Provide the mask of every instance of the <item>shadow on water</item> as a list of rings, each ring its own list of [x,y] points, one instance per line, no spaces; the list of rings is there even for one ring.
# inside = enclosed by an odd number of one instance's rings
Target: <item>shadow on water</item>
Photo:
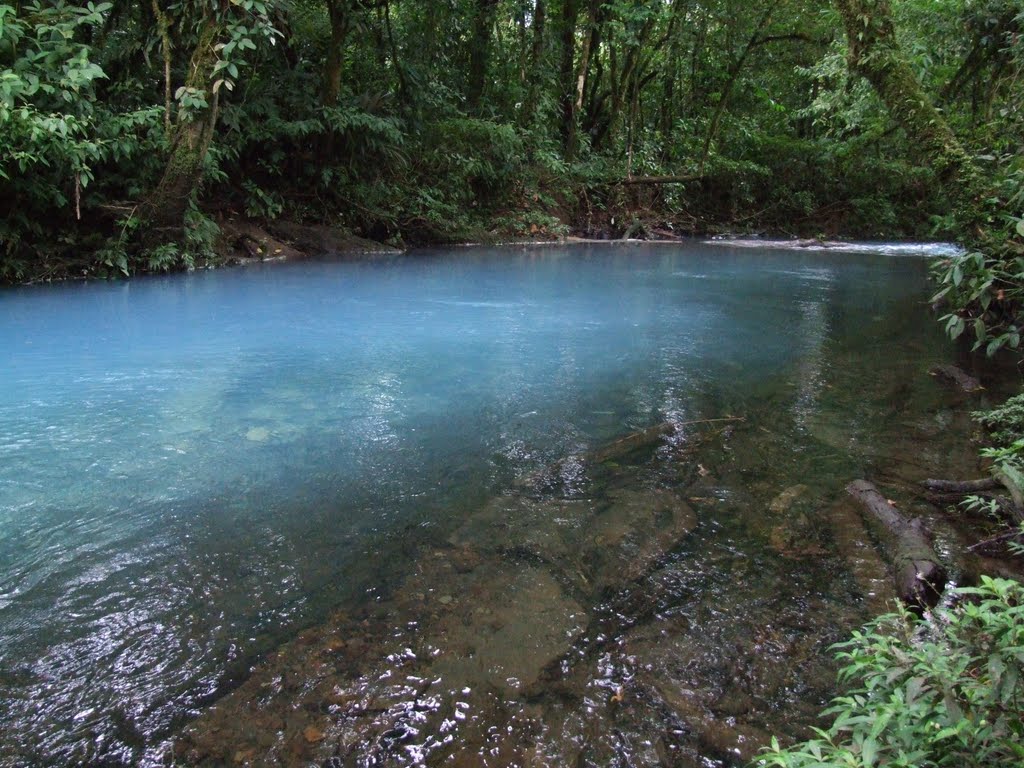
[[[884,564],[841,488],[856,476],[877,478],[898,502],[929,518],[952,548],[958,534],[916,498],[913,483],[926,474],[957,476],[973,471],[964,404],[926,374],[950,354],[923,308],[925,264],[918,259],[662,246],[648,249],[486,249],[383,264],[308,264],[109,287],[14,293],[0,336],[7,340],[0,424],[0,555],[0,764],[158,764],[173,760],[204,765],[736,765],[775,735],[802,737],[833,692],[828,646],[885,605],[891,594]]]

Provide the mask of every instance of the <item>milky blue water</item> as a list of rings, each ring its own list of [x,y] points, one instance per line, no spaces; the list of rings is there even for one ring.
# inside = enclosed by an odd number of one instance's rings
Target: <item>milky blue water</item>
[[[923,361],[946,355],[941,334],[921,304],[927,295],[926,262],[917,256],[745,249],[695,244],[467,249],[353,263],[290,263],[118,282],[7,289],[0,292],[0,704],[2,764],[132,763],[243,676],[255,659],[335,607],[371,599],[402,566],[402,548],[548,462],[669,418],[681,421],[726,415],[778,387],[798,387],[793,409],[814,416],[821,377],[860,354],[880,360],[905,343]]]

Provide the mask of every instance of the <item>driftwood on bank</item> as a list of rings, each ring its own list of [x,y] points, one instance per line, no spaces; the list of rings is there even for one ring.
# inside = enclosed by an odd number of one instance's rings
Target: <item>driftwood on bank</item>
[[[1020,530],[1014,529],[978,542],[968,547],[968,551],[975,551],[984,549],[1002,543],[1015,540],[1019,541],[1024,535]]]
[[[856,499],[885,533],[894,567],[894,582],[897,594],[906,604],[922,608],[935,605],[946,583],[946,573],[933,548],[926,531],[920,521],[907,519],[891,505],[872,483],[858,479],[847,486],[848,493]]]
[[[599,448],[583,454],[582,458],[587,462],[596,464],[620,458],[642,448],[656,445],[664,438],[676,433],[676,425],[672,422],[667,421],[646,429],[626,435]]]
[[[591,464],[597,464],[618,459],[641,449],[655,446],[665,439],[675,435],[683,428],[691,426],[715,424],[731,424],[745,421],[745,417],[726,417],[703,419],[682,422],[666,421],[640,431],[628,434],[601,447],[582,454],[575,458]]]
[[[980,391],[984,388],[978,379],[970,375],[958,367],[953,365],[939,365],[930,369],[929,373],[948,381],[953,384],[965,393],[972,393]]]
[[[221,220],[219,224],[224,242],[233,251],[232,255],[240,258],[260,260],[275,259],[298,259],[304,257],[305,253],[276,238],[255,222],[245,219],[228,219]]]

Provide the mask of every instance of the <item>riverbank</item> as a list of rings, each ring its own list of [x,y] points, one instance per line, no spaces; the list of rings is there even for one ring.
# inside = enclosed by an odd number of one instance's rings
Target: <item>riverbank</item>
[[[478,245],[622,242],[683,242],[695,239],[731,241],[739,245],[814,248],[838,247],[857,238],[900,242],[923,232],[847,226],[831,212],[823,218],[809,217],[784,227],[774,219],[761,221],[758,217],[722,218],[714,208],[700,215],[674,212],[653,203],[645,205],[604,202],[597,207],[593,201],[579,209],[579,201],[553,202],[541,207],[477,216],[446,229],[438,223],[429,228],[393,229],[350,227],[328,218],[303,219],[284,215],[273,218],[250,217],[225,201],[212,203],[205,213],[196,211],[185,229],[185,242],[175,247],[161,247],[148,254],[125,240],[122,232],[92,253],[85,247],[64,255],[41,255],[38,260],[25,260],[0,271],[0,284],[32,284],[65,280],[122,279],[136,275],[214,268],[280,260],[329,257],[346,258],[396,254],[413,248]]]

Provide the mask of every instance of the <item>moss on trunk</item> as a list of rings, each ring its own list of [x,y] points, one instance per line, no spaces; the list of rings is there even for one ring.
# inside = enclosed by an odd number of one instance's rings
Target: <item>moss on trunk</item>
[[[184,217],[193,195],[202,179],[204,164],[218,118],[218,96],[212,86],[212,76],[217,57],[215,47],[223,26],[211,16],[204,25],[189,64],[186,88],[205,97],[206,109],[190,112],[180,111],[170,139],[170,154],[161,180],[142,205],[141,210],[145,233],[144,239],[147,243],[180,242],[184,235]]]
[[[842,17],[848,40],[850,69],[865,78],[873,87],[895,120],[904,130],[956,199],[966,203],[976,197],[978,178],[974,167],[963,147],[918,81],[896,39],[889,0],[835,0]]]

